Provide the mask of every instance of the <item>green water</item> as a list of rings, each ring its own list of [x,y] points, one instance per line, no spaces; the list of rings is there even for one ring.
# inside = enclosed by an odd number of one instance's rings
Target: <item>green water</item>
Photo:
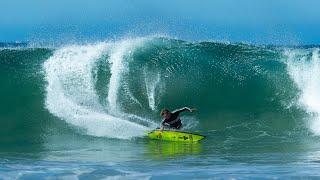
[[[0,94],[1,98],[0,111],[1,124],[0,129],[0,171],[5,177],[20,178],[70,177],[85,178],[94,177],[98,178],[109,177],[134,179],[139,178],[208,178],[217,176],[223,178],[291,177],[318,176],[319,160],[318,113],[320,113],[317,88],[320,84],[318,64],[320,64],[318,47],[307,48],[271,47],[255,46],[244,44],[230,44],[211,42],[202,42],[194,43],[164,38],[138,38],[112,42],[100,42],[95,44],[73,45],[56,48],[4,48],[0,50]],[[164,107],[173,110],[185,106],[195,107],[199,110],[195,113],[185,113],[181,116],[186,131],[197,132],[208,137],[200,143],[192,144],[153,141],[146,138],[144,133],[157,127],[160,122],[159,111]]]

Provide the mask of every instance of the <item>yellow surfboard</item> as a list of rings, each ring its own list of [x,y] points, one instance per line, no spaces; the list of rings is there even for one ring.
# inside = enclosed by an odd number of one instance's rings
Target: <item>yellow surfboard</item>
[[[169,141],[174,141],[191,142],[196,142],[201,140],[206,137],[198,134],[197,134],[186,132],[177,131],[169,130],[155,130],[148,133],[148,137],[151,139],[155,139]]]

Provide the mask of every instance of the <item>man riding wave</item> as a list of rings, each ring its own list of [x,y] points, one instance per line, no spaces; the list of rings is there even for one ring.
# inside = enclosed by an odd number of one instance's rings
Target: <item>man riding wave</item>
[[[193,112],[197,109],[192,109],[187,107],[183,107],[185,108],[178,109],[172,112],[171,112],[167,109],[166,108],[162,109],[160,115],[163,119],[160,125],[160,129],[162,130],[166,127],[167,128],[171,128],[176,129],[178,130],[182,128],[182,123],[179,115],[181,114],[179,113],[186,111]]]

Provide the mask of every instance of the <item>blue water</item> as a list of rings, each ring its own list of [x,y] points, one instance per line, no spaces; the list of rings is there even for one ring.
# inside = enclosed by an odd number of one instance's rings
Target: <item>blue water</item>
[[[259,46],[239,43],[191,42],[163,37],[140,37],[115,41],[105,41],[88,44],[72,44],[54,48],[38,47],[31,47],[27,44],[2,44],[0,51],[0,94],[1,98],[0,111],[0,179],[43,179],[47,178],[88,179],[205,179],[216,178],[229,179],[319,178],[320,160],[320,92],[320,49],[316,46],[291,47]],[[197,107],[197,113],[183,113],[181,117],[184,125],[184,130],[205,135],[206,139],[198,143],[168,142],[151,140],[146,137],[147,132],[159,126],[160,121],[159,112],[164,106],[172,110],[184,106]]]

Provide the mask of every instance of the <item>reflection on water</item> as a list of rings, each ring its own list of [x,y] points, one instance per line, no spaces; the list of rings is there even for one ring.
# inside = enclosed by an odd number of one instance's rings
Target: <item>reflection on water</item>
[[[146,150],[147,156],[151,156],[151,158],[163,158],[179,156],[188,155],[193,155],[200,154],[202,150],[202,144],[198,142],[199,143],[192,143],[180,142],[168,141],[150,140],[146,145]]]

